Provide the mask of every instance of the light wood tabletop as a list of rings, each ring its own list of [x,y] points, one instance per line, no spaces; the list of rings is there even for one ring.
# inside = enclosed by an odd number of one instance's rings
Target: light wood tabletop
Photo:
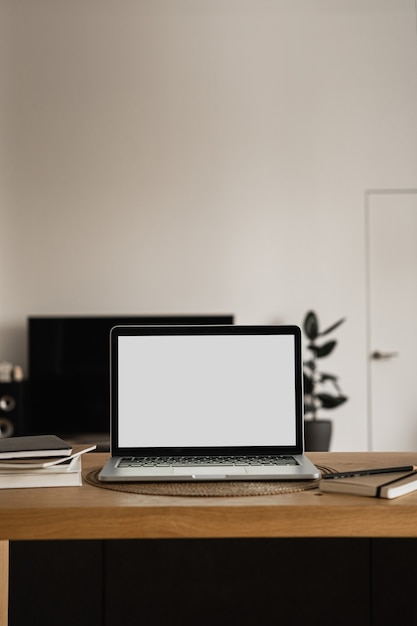
[[[10,540],[163,538],[324,537],[417,537],[417,492],[391,501],[373,498],[323,493],[317,488],[300,492],[264,496],[207,497],[148,495],[127,493],[100,488],[84,482],[82,487],[0,490],[0,606],[4,607],[0,613],[0,626],[7,625],[8,553]],[[308,453],[309,458],[317,465],[341,471],[377,467],[405,465],[417,465],[417,453],[377,453],[360,452],[356,453]],[[84,473],[103,465],[109,455],[102,453],[90,453],[83,457]]]
[[[317,489],[285,494],[230,497],[205,497],[146,495],[126,493],[104,489],[85,483],[80,487],[0,490],[0,540],[51,539],[77,539],[238,537],[417,537],[417,492],[391,501],[337,494],[323,494]],[[315,464],[341,470],[411,464],[417,465],[417,453],[308,453],[309,457]],[[101,453],[90,454],[83,457],[84,472],[103,465],[108,455]]]

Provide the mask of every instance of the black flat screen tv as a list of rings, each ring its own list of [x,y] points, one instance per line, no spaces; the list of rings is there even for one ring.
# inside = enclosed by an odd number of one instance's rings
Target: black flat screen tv
[[[118,325],[234,324],[234,317],[230,314],[220,315],[162,315],[110,316],[28,317],[28,363],[29,377],[27,410],[24,421],[24,434],[36,434],[53,433],[69,438],[76,438],[82,435],[92,435],[95,439],[100,434],[107,436],[109,432],[110,413],[109,386],[109,335],[111,327]]]

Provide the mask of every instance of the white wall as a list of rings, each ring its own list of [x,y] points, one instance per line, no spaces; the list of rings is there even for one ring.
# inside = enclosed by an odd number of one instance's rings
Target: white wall
[[[334,411],[334,450],[367,449],[367,385],[364,200],[365,189],[417,186],[417,61],[416,6],[414,0],[18,0],[0,0],[0,222],[0,358],[26,364],[25,318],[32,314],[234,312],[239,323],[300,323],[306,310],[313,307],[326,325],[345,315],[348,320],[337,334],[341,345],[325,366],[339,374],[350,403]]]

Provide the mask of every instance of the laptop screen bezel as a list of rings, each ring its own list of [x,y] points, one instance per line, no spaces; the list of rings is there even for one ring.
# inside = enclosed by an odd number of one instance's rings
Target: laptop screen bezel
[[[171,326],[144,326],[120,325],[112,328],[110,332],[110,448],[111,456],[163,456],[168,454],[172,456],[219,455],[246,454],[264,454],[297,455],[303,453],[303,406],[301,330],[297,325],[271,325],[259,326],[249,325],[183,326],[179,325]],[[118,339],[122,336],[151,336],[210,335],[214,336],[225,335],[269,335],[288,335],[294,337],[294,353],[295,413],[295,445],[283,446],[273,446],[172,447],[119,447],[118,408]]]

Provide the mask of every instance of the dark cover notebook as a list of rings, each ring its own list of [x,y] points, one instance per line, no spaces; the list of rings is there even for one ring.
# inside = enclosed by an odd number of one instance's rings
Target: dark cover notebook
[[[417,471],[410,472],[400,472],[368,475],[343,478],[334,478],[327,480],[321,480],[320,485],[320,490],[324,492],[341,493],[356,495],[367,496],[391,499],[410,493],[417,490]]]
[[[34,436],[28,436],[5,438],[0,438],[0,459],[28,458],[60,456],[69,456],[72,451],[72,446],[62,439],[55,435],[38,435]]]

